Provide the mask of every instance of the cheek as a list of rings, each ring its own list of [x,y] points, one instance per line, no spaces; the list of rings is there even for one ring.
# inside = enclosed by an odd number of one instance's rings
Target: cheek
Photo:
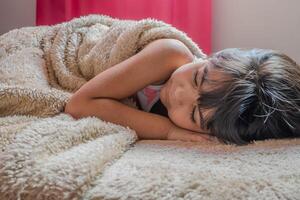
[[[172,122],[178,126],[183,128],[190,129],[191,129],[191,127],[188,120],[189,120],[189,116],[183,112],[183,110],[178,109],[175,111],[176,110],[171,110],[169,113],[169,117]]]

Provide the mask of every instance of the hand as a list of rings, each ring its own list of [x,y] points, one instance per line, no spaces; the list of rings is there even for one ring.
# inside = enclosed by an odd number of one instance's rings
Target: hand
[[[188,141],[199,142],[210,143],[214,143],[218,142],[217,138],[213,136],[211,136],[207,134],[200,133],[184,129],[173,125],[168,134],[168,140],[175,140]]]

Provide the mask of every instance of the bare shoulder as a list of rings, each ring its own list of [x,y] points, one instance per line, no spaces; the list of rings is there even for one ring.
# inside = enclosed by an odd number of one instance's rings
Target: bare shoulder
[[[188,63],[192,62],[194,60],[194,56],[187,46],[181,41],[176,39],[168,38],[164,38],[162,39],[158,39],[151,42],[147,45],[145,47],[142,51],[146,54],[152,57],[153,58],[155,57],[157,61],[160,60],[160,63],[158,67],[161,69],[165,67],[166,68],[168,72],[164,75],[165,76],[157,81],[151,83],[157,85],[159,85],[165,83],[173,72],[181,66]]]
[[[148,46],[152,45],[153,46],[154,46],[161,51],[169,52],[171,55],[173,59],[171,60],[175,63],[174,64],[182,65],[186,63],[192,62],[194,58],[194,56],[193,54],[185,44],[181,41],[177,39],[169,38],[162,38],[164,39],[159,39],[152,42],[147,45]]]

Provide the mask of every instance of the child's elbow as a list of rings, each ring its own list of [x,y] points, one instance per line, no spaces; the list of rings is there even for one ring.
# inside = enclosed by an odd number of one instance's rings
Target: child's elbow
[[[73,118],[77,120],[78,119],[80,118],[80,111],[81,107],[79,102],[77,100],[73,100],[72,97],[66,104],[64,109],[64,113],[68,114],[73,117]]]
[[[71,116],[75,119],[77,119],[77,116],[74,111],[73,106],[72,108],[69,102],[68,102],[65,107],[63,112]]]

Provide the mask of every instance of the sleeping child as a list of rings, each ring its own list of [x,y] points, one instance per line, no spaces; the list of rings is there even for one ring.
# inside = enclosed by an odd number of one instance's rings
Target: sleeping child
[[[95,116],[107,121],[129,127],[135,130],[139,139],[161,139],[190,141],[219,142],[230,144],[244,145],[254,141],[275,138],[300,137],[300,66],[288,56],[278,51],[263,49],[251,49],[229,48],[212,54],[202,59],[196,58],[181,41],[174,39],[159,39],[150,43],[138,53],[99,74],[90,80],[75,92],[66,106],[64,111],[77,119],[88,116]],[[138,106],[138,110],[121,103],[119,100],[128,97],[133,97]]]

